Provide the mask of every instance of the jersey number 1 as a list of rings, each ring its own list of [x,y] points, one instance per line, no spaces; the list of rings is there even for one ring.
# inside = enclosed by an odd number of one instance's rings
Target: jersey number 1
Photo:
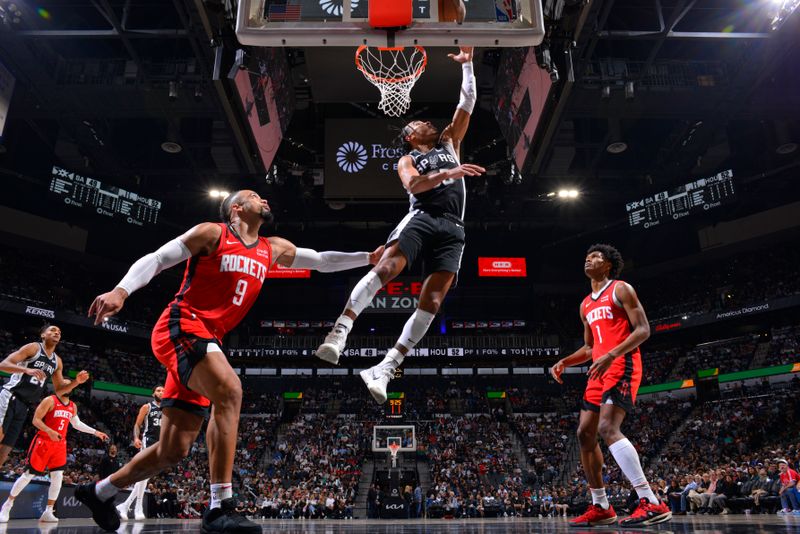
[[[597,331],[598,336],[598,340],[601,345],[603,343],[603,341],[599,325],[596,325],[595,327]]]
[[[235,290],[235,295],[232,300],[232,303],[237,306],[241,306],[244,297],[247,290],[248,283],[247,280],[241,279],[237,283]]]

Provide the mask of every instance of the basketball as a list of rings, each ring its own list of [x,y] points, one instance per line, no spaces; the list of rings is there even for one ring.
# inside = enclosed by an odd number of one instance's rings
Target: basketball
[[[461,23],[466,12],[466,7],[463,0],[439,0],[439,22],[456,22]],[[459,17],[459,12],[462,15]]]

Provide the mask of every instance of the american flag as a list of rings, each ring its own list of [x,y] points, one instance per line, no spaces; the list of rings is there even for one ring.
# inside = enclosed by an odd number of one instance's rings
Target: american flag
[[[284,2],[286,3],[278,3],[270,4],[268,8],[268,18],[271,22],[288,21],[300,21],[301,17],[301,5],[299,4]]]

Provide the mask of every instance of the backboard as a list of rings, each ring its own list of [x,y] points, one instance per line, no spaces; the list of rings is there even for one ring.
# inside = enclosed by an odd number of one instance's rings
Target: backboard
[[[412,425],[375,425],[373,429],[372,451],[377,452],[390,452],[389,443],[400,443],[400,452],[412,452],[417,450],[416,442],[415,427]]]
[[[386,47],[419,45],[427,47],[467,45],[485,47],[510,47],[533,46],[540,44],[545,34],[541,0],[465,0],[466,18],[461,26],[452,21],[441,20],[447,10],[442,3],[450,0],[413,0],[413,24],[407,28],[395,31],[372,29],[368,23],[369,0],[240,0],[238,6],[236,32],[239,41],[246,45],[270,47],[283,46],[300,47],[357,46],[361,45]]]

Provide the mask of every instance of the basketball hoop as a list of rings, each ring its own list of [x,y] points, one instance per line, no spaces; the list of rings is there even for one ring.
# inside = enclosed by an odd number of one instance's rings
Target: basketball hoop
[[[396,465],[397,455],[400,448],[400,444],[392,442],[394,443],[392,443],[388,444],[388,448],[389,448],[392,460],[392,467],[396,467]]]
[[[389,116],[399,117],[407,111],[410,105],[410,93],[417,80],[424,71],[427,63],[427,57],[425,49],[421,46],[405,47],[370,47],[362,45],[358,47],[355,56],[355,62],[356,66],[372,84],[378,88],[381,94],[379,109]]]

